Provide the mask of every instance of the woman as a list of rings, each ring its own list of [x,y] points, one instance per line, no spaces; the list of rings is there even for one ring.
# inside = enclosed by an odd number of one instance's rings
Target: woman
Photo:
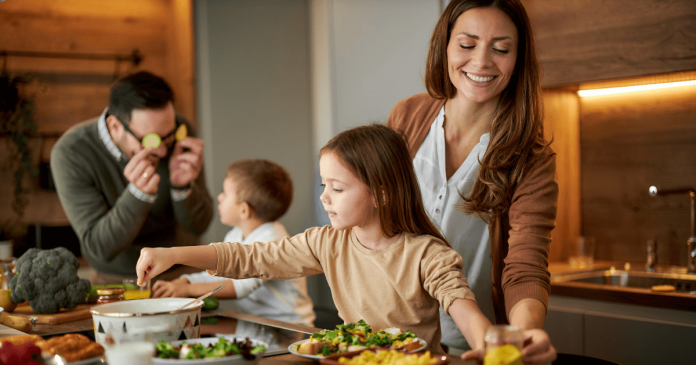
[[[557,356],[543,327],[550,287],[550,275],[548,271],[548,252],[556,215],[558,187],[555,181],[555,154],[543,137],[543,112],[541,102],[540,73],[529,20],[519,0],[452,0],[438,21],[430,42],[425,79],[428,92],[402,100],[392,109],[387,125],[406,135],[428,214],[441,228],[447,239],[465,260],[464,270],[481,310],[493,321],[520,326],[532,340],[522,353],[525,363],[551,363]],[[449,316],[441,310],[443,343],[458,348],[469,348]],[[469,351],[463,357],[480,356]]]

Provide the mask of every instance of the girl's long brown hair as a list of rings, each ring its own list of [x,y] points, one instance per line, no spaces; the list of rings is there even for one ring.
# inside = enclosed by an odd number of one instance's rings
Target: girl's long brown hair
[[[517,58],[513,74],[507,87],[502,91],[495,112],[490,134],[490,142],[482,160],[472,192],[469,197],[462,196],[464,201],[457,207],[465,212],[477,215],[487,222],[492,218],[506,213],[511,205],[513,192],[525,173],[525,168],[542,154],[548,143],[544,138],[540,70],[535,48],[531,25],[526,12],[519,0],[452,0],[441,16],[432,35],[426,64],[425,84],[429,94],[434,98],[441,99],[453,98],[457,91],[450,80],[448,71],[447,48],[453,27],[458,17],[467,10],[480,7],[490,7],[499,9],[511,18],[517,29],[519,37]]]
[[[320,151],[320,156],[332,152],[369,188],[377,202],[381,227],[384,235],[389,238],[403,231],[420,235],[426,234],[434,236],[449,245],[436,226],[432,223],[425,210],[418,183],[405,139],[392,129],[380,124],[373,124],[354,128],[340,133],[330,140]]]

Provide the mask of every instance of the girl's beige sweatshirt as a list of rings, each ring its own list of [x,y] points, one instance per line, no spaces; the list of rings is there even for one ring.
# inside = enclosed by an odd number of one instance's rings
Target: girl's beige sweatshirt
[[[475,300],[462,271],[462,257],[442,241],[432,236],[401,233],[398,241],[387,248],[378,250],[367,249],[359,242],[353,230],[337,230],[330,226],[312,228],[291,238],[286,238],[280,241],[262,242],[246,245],[235,243],[212,243],[217,251],[217,270],[208,274],[238,279],[256,277],[272,280],[284,280],[324,273],[330,287],[336,306],[346,323],[352,323],[363,319],[375,330],[396,327],[403,331],[411,330],[420,338],[426,341],[429,349],[442,353],[440,338],[439,305],[446,311],[456,298]]]

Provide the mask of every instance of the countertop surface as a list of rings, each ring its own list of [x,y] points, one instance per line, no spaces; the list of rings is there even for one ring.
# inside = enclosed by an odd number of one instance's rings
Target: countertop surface
[[[26,334],[22,332],[6,326],[1,324],[0,325],[0,338],[12,336],[17,335],[21,335]]]
[[[42,324],[35,324],[30,334],[35,334],[43,336],[49,336],[68,333],[88,331],[93,329],[93,320],[89,318],[61,324],[54,325]],[[321,329],[301,325],[284,322],[251,315],[244,314],[232,311],[214,311],[212,312],[207,312],[206,315],[221,315],[246,321],[288,329],[306,333],[311,333],[319,331]],[[287,353],[262,358],[258,363],[263,365],[278,364],[318,364],[317,361]],[[3,337],[23,333],[4,326],[0,325],[0,337]],[[449,356],[451,365],[474,365],[478,363],[472,361],[464,361],[456,357]],[[222,328],[216,333],[227,333]],[[105,360],[102,364],[106,364]]]
[[[660,292],[647,289],[598,284],[558,281],[553,279],[562,275],[589,271],[606,270],[614,269],[626,271],[645,272],[643,264],[639,263],[630,263],[615,261],[596,261],[592,266],[585,268],[573,268],[565,261],[549,262],[549,270],[552,276],[551,287],[551,294],[561,296],[605,301],[609,302],[630,304],[669,309],[691,311],[696,311],[696,293],[680,292]]]

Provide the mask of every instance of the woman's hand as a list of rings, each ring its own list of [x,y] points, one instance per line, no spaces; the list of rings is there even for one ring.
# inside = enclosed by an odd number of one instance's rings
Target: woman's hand
[[[461,355],[461,359],[464,360],[471,360],[476,361],[479,363],[483,363],[484,357],[484,350],[482,349],[477,349],[475,350],[470,350],[465,352]]]
[[[148,281],[177,263],[175,258],[174,249],[166,248],[143,248],[141,251],[140,256],[136,265],[136,271],[139,285]]]
[[[544,331],[540,329],[523,330],[523,333],[526,339],[525,341],[526,345],[522,350],[522,360],[525,365],[549,365],[556,360],[557,356],[556,350],[551,343],[548,334]],[[485,354],[483,349],[470,350],[461,355],[461,359],[466,360],[473,360],[482,363],[484,359]]]
[[[177,278],[177,279],[170,281],[159,280],[154,283],[152,291],[154,298],[165,297],[190,297],[189,288],[191,284],[188,279],[184,278]]]
[[[526,344],[522,351],[522,359],[524,364],[541,365],[552,364],[552,362],[556,360],[557,356],[556,350],[552,344],[548,335],[544,330],[538,329],[523,330],[523,334],[526,338],[525,342]]]

